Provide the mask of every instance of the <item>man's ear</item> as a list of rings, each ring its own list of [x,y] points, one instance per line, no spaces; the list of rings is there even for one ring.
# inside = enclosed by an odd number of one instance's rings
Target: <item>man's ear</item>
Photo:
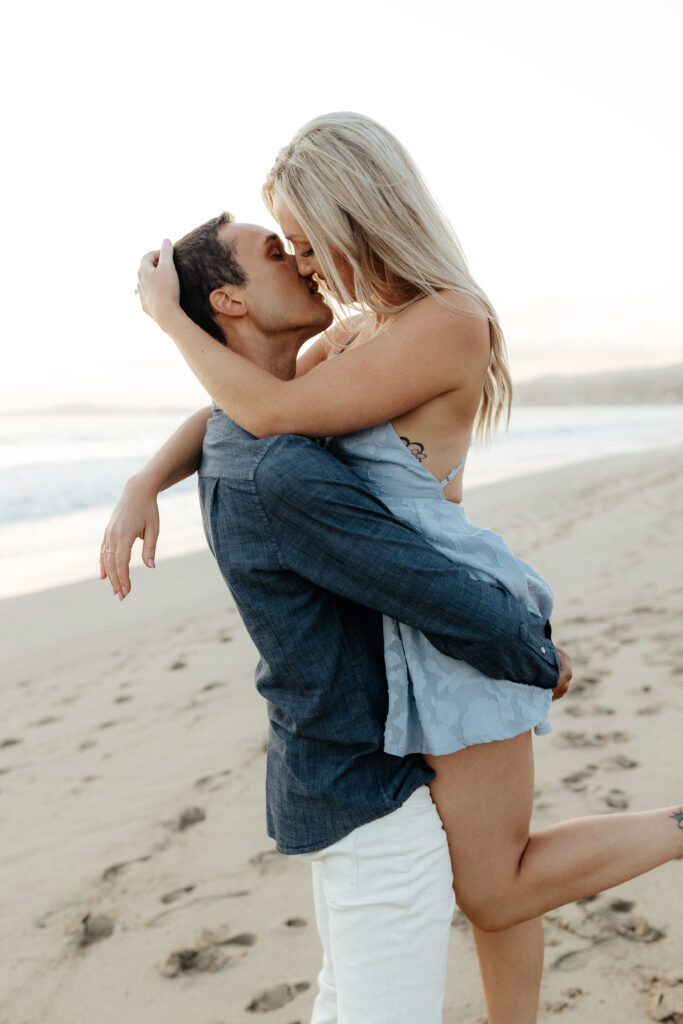
[[[211,306],[215,313],[230,317],[242,317],[246,315],[247,309],[245,304],[242,299],[235,294],[230,294],[223,288],[218,288],[210,293],[209,298]]]

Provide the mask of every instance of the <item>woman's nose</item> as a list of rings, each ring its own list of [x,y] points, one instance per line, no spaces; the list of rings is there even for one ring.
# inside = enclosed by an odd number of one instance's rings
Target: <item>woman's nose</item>
[[[310,277],[315,271],[315,266],[310,258],[305,258],[299,255],[296,256],[297,269],[300,276],[305,277]]]

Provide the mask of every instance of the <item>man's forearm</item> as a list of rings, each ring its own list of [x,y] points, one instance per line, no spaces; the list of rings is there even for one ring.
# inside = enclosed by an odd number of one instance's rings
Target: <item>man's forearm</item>
[[[149,460],[141,470],[133,476],[131,483],[142,484],[155,494],[190,476],[197,471],[201,457],[202,445],[207,423],[212,413],[211,407],[206,407],[195,413],[187,419]]]
[[[262,460],[256,480],[277,537],[283,563],[318,585],[421,630],[441,653],[466,661],[487,675],[545,687],[555,686],[559,676],[559,661],[547,634],[544,620],[527,612],[523,604],[498,585],[473,580],[467,570],[432,547],[413,527],[394,518],[386,507],[362,487],[351,471],[322,451],[316,455],[302,449],[301,439],[282,437],[271,450],[272,459]]]

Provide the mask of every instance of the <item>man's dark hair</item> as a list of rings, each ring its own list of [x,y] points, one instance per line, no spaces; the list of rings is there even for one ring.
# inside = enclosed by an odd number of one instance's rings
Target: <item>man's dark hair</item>
[[[247,275],[235,257],[235,246],[222,241],[217,230],[224,225],[232,223],[234,219],[230,213],[225,212],[191,231],[175,244],[173,253],[175,266],[180,280],[180,306],[193,321],[218,341],[225,345],[226,341],[209,300],[211,292],[225,285],[244,287],[247,282]]]

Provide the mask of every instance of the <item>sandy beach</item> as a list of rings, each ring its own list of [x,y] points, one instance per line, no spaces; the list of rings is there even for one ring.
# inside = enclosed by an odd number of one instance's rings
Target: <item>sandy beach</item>
[[[209,552],[165,560],[162,525],[156,571],[135,568],[132,596],[120,604],[96,577],[96,550],[91,581],[0,601],[2,720],[0,738],[0,1024],[248,1024],[307,1024],[320,960],[307,865],[276,853],[265,832],[264,789],[266,713],[252,682],[256,655]],[[683,578],[683,449],[670,452],[603,460],[478,489],[465,497],[469,518],[503,533],[510,546],[550,581],[555,593],[554,639],[573,656],[574,681],[568,696],[552,706],[553,734],[535,740],[537,770],[534,827],[579,815],[683,802]],[[593,1022],[683,1021],[683,858],[616,889],[546,915],[546,966],[539,1019]],[[448,1024],[481,1024],[486,1012],[467,921],[455,914],[444,1020]]]

